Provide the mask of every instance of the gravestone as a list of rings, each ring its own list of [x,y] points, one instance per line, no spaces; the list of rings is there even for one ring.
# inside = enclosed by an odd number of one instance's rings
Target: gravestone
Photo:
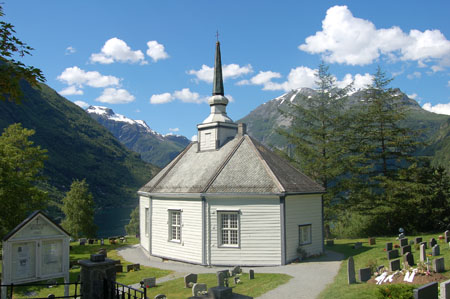
[[[444,258],[442,257],[443,258],[438,258],[434,259],[432,263],[433,263],[433,268],[436,273],[440,273],[445,271],[445,267]]]
[[[440,284],[440,299],[450,299],[450,280],[448,280],[441,283]]]
[[[208,294],[209,298],[222,299],[230,299],[233,297],[232,288],[228,287],[222,287],[218,286],[216,287],[211,288],[208,290]]]
[[[362,248],[362,242],[356,242],[354,245],[354,249],[358,249]]]
[[[422,237],[416,237],[414,241],[415,241],[415,244],[419,244],[423,241]]]
[[[235,276],[236,274],[240,274],[242,272],[240,266],[235,266],[231,271],[231,276]]]
[[[326,240],[326,245],[329,246],[333,246],[334,244],[334,240]]]
[[[387,242],[385,247],[386,251],[389,251],[393,249],[393,243],[391,242]]]
[[[96,253],[104,255],[106,258],[107,256],[107,250],[104,248],[100,248],[98,252]]]
[[[133,270],[135,271],[139,271],[140,269],[140,264],[133,264]]]
[[[369,280],[371,277],[371,269],[369,268],[363,268],[359,269],[359,274],[360,280],[361,282],[365,282]]]
[[[376,243],[376,239],[374,238],[369,238],[368,243],[369,241],[369,245],[375,245]]]
[[[434,248],[432,247],[437,244],[437,242],[435,238],[431,238],[429,244],[430,244],[430,248]]]
[[[195,296],[199,296],[203,295],[204,294],[202,293],[207,291],[207,285],[203,283],[195,283],[192,288],[192,295]]]
[[[401,248],[401,255],[405,255],[407,252],[411,253],[411,245],[407,245],[402,247]]]
[[[123,265],[119,264],[116,264],[115,267],[116,273],[123,273]]]
[[[348,260],[347,270],[348,278],[348,284],[351,284],[356,283],[355,272],[355,267],[353,257],[349,257]]]
[[[225,283],[225,274],[221,271],[220,271],[216,273],[217,277],[217,283],[218,287],[224,287]]]
[[[88,239],[88,244],[92,245],[93,243],[94,245],[94,239]]]
[[[412,253],[411,252],[407,252],[404,256],[404,263],[411,267],[414,265],[414,258]]]
[[[398,249],[393,249],[395,250],[391,250],[387,252],[387,256],[388,260],[394,259],[399,257],[399,254]]]
[[[100,245],[104,245],[104,240],[103,237],[100,241]]]
[[[383,270],[385,268],[384,265],[381,265],[377,267],[377,272],[380,273],[382,269]]]
[[[414,299],[419,299],[438,298],[438,284],[437,282],[433,282],[428,284],[427,284],[413,290],[413,293]]]
[[[400,260],[398,259],[394,260],[389,261],[389,265],[390,271],[393,271],[400,270]]]
[[[156,287],[156,277],[152,277],[148,278],[144,278],[143,280],[143,284],[145,288],[151,288]]]
[[[250,280],[254,279],[254,270],[250,269],[249,272],[249,278]]]
[[[426,244],[423,244],[423,241],[420,246],[420,260],[421,262],[425,262],[426,258]]]
[[[85,239],[87,238],[80,238],[79,241],[79,245],[83,245],[84,246],[85,245],[87,240]]]
[[[155,296],[154,299],[167,299],[166,295],[162,294],[159,294]]]
[[[425,249],[429,248],[428,247],[427,243],[428,242],[424,241],[419,244],[423,245],[421,244],[425,245]]]
[[[192,286],[188,285],[191,283],[193,284],[197,283],[198,275],[196,274],[191,273],[185,276],[184,277],[185,288],[189,288]]]
[[[444,237],[445,243],[449,243],[450,241],[450,231],[448,230],[447,229],[444,233]]]
[[[408,245],[408,238],[403,238],[399,240],[399,244],[401,248],[402,247]]]
[[[224,278],[229,278],[230,277],[230,273],[229,270],[222,270],[220,271],[216,271],[218,272],[216,273],[221,272],[224,274]]]
[[[437,244],[433,246],[432,251],[432,256],[436,256],[440,255],[440,246]]]

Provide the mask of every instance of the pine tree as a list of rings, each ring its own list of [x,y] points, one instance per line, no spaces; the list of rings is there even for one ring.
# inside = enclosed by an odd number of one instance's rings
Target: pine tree
[[[97,227],[94,223],[94,204],[93,197],[89,189],[89,185],[87,184],[85,179],[81,180],[83,181],[75,180],[72,182],[70,190],[66,194],[66,196],[63,200],[62,210],[65,215],[65,218],[62,222],[62,227],[68,231],[74,238],[87,237],[91,238],[96,236]]]
[[[29,139],[35,132],[31,130],[24,128],[19,124],[13,124],[6,128],[0,137],[0,236],[2,236],[12,229],[27,217],[29,213],[35,210],[45,208],[48,201],[47,194],[36,186],[38,182],[44,181],[42,174],[44,163],[47,157],[46,151],[37,146]]]

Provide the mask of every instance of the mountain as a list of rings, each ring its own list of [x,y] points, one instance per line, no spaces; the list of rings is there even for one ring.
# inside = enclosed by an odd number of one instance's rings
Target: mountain
[[[61,96],[55,91],[42,83],[39,89],[32,87],[26,83],[22,83],[24,98],[21,104],[0,101],[0,131],[14,122],[21,122],[23,127],[35,130],[35,135],[31,138],[36,144],[47,150],[49,159],[45,162],[44,174],[48,179],[48,189],[52,198],[59,202],[70,187],[73,179],[86,179],[94,198],[97,208],[129,204],[137,198],[136,191],[158,172],[158,168],[141,160],[138,154],[127,149],[107,130],[90,117],[84,110]]]
[[[432,157],[432,165],[440,165],[446,168],[447,172],[450,173],[450,118],[448,118],[447,121],[443,122],[441,126],[434,136],[430,139],[430,144],[426,147],[424,152]]]
[[[170,134],[166,135],[162,135],[153,130],[142,120],[133,120],[122,115],[114,113],[114,111],[106,107],[96,106],[90,106],[85,110],[90,116],[106,128],[120,141],[129,149],[141,154],[142,159],[160,167],[164,167],[184,149],[190,142],[187,138],[183,136]]]
[[[261,142],[271,147],[283,148],[287,145],[287,141],[275,131],[279,128],[289,128],[291,124],[290,119],[286,118],[280,111],[289,109],[289,104],[294,103],[300,105],[304,105],[303,98],[316,95],[316,91],[309,88],[301,88],[290,91],[259,106],[237,122],[247,123],[247,130],[249,134]],[[450,161],[450,152],[445,145],[450,143],[448,136],[450,116],[437,114],[422,109],[418,103],[397,89],[398,95],[402,96],[401,101],[408,109],[407,118],[403,121],[404,125],[413,129],[423,131],[422,135],[425,140],[431,142],[433,145],[427,148],[426,153],[441,162]],[[349,96],[346,108],[356,105],[364,105],[363,91],[358,91]],[[436,160],[435,163],[440,163]]]

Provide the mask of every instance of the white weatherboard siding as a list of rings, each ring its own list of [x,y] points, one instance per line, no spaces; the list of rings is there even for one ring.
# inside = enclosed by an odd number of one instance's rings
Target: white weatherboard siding
[[[215,129],[207,129],[209,130],[205,130],[199,131],[199,135],[200,149],[203,150],[214,150],[216,147],[217,134],[217,130]]]
[[[277,196],[276,198],[261,198],[207,199],[208,208],[210,215],[210,231],[211,253],[210,261],[212,265],[281,265],[281,238],[280,215],[280,201]],[[219,227],[217,216],[217,211],[239,211],[239,248],[225,248],[220,246],[218,239]]]
[[[148,208],[150,209],[150,200],[148,197],[140,196],[139,206],[140,226],[140,244],[145,250],[149,252],[150,250],[150,240],[149,236],[146,236],[145,229],[145,218],[146,220],[145,213],[145,209]],[[149,234],[150,236],[150,227],[146,229],[148,229]],[[149,213],[150,218],[151,217],[151,213]]]
[[[296,251],[299,243],[299,225],[311,224],[312,234],[312,244],[304,245],[302,247],[309,255],[322,253],[323,234],[322,223],[322,217],[321,194],[317,195],[305,195],[287,196],[285,201],[286,209],[286,240],[287,262],[291,261],[297,258],[298,256]]]
[[[152,246],[151,251],[152,255],[178,260],[202,264],[202,202],[200,198],[194,199],[161,199],[152,197],[152,221],[151,242]],[[181,242],[169,241],[169,210],[181,210]]]

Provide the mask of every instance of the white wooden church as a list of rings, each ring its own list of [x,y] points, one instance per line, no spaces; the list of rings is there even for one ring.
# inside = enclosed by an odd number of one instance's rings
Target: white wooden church
[[[198,141],[193,142],[138,192],[140,196],[140,245],[151,256],[203,265],[238,265],[245,266],[282,265],[291,262],[298,257],[297,249],[300,245],[309,255],[323,253],[323,209],[322,196],[324,189],[247,134],[245,124],[236,124],[227,116],[226,109],[229,100],[224,96],[221,61],[220,45],[217,41],[216,48],[213,93],[209,100],[212,113],[198,126]]]

